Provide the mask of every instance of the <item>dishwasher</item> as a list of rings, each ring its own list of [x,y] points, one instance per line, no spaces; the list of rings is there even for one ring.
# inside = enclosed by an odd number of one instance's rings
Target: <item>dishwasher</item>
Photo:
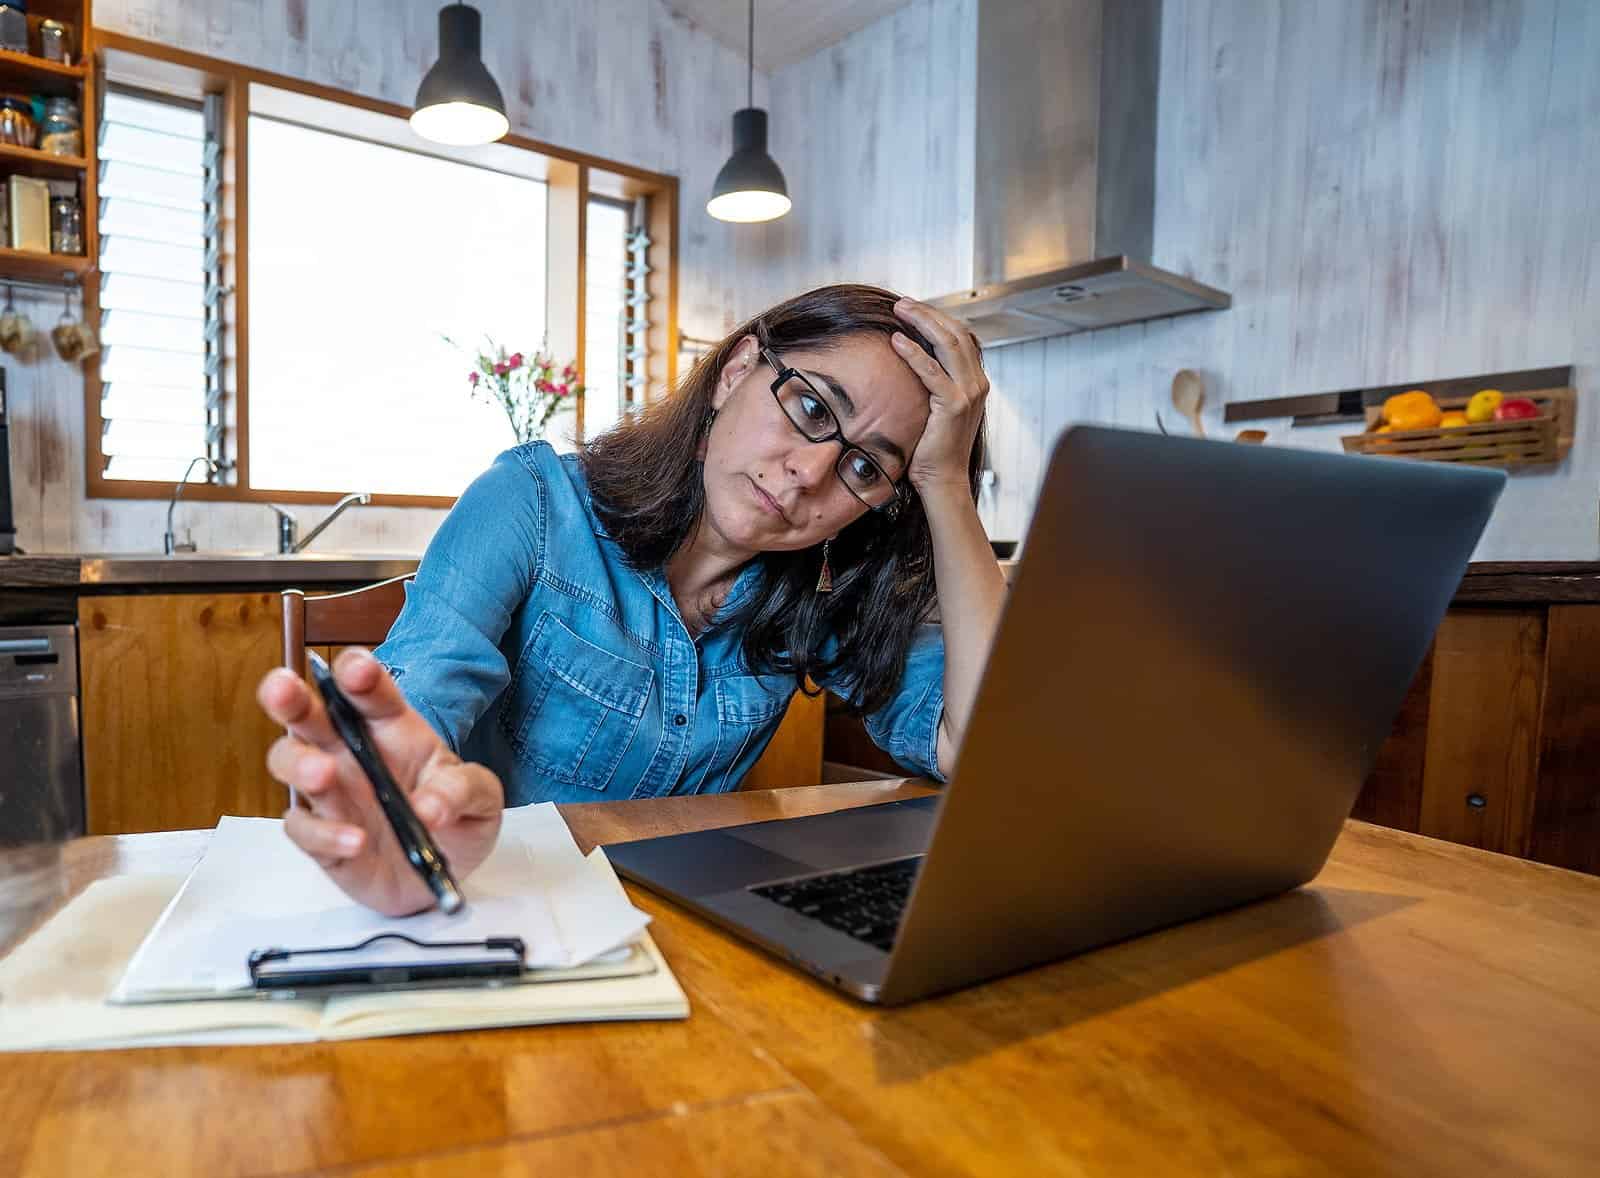
[[[0,847],[39,842],[56,842],[84,834],[84,795],[81,763],[76,634],[74,625],[0,627]]]

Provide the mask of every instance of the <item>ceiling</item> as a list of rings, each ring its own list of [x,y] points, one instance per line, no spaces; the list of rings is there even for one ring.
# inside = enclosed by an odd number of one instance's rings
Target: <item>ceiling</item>
[[[906,0],[755,0],[755,64],[757,69],[767,73],[802,59],[839,41],[907,4]],[[746,50],[748,31],[748,0],[664,0],[667,6],[743,56]]]

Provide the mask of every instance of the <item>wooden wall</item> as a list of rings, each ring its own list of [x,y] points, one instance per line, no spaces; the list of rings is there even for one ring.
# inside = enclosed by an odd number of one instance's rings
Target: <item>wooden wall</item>
[[[1479,559],[1596,559],[1600,544],[1600,254],[1600,5],[1586,0],[1167,0],[1163,29],[1154,261],[1233,292],[1233,310],[997,349],[989,354],[997,493],[984,511],[992,536],[1014,539],[1024,530],[1050,443],[1070,423],[1088,421],[1152,428],[1177,368],[1197,368],[1208,380],[1207,430],[1222,435],[1221,402],[1563,363],[1580,365],[1579,441],[1563,467],[1515,477],[1479,550]],[[756,230],[769,265],[751,271],[742,309],[749,311],[801,287],[853,277],[933,296],[967,282],[971,209],[970,40],[975,0],[920,0],[841,44],[773,75],[774,152],[796,187],[797,209],[786,222]],[[1295,430],[1271,421],[1272,442],[1335,449],[1342,429]],[[787,108],[812,112],[796,125]]]
[[[740,238],[703,212],[712,181],[730,149],[730,113],[745,102],[745,59],[657,0],[474,0],[485,21],[485,60],[501,85],[514,129],[541,140],[679,176],[681,184],[680,324],[685,332],[704,337],[732,322]],[[96,23],[102,28],[408,105],[436,52],[437,0],[95,0]],[[84,499],[82,375],[47,352],[25,364],[6,357],[19,542],[31,551],[118,551],[159,549],[165,502]],[[444,515],[435,509],[366,509],[343,516],[327,539],[341,549],[374,552],[420,552]],[[260,504],[187,504],[178,509],[202,550],[274,545],[274,516]],[[45,331],[60,317],[61,299],[19,297],[18,304]],[[304,535],[326,509],[297,509]],[[764,101],[765,78],[757,74],[757,102]]]

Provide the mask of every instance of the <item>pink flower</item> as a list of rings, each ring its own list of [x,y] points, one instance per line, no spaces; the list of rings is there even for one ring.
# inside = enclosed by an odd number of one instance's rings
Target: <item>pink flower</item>
[[[574,365],[568,364],[563,369],[562,374],[565,380],[570,381],[578,374]]]
[[[469,374],[469,382],[471,386],[475,388],[479,382],[479,374],[476,370]]]
[[[493,366],[495,374],[501,376],[506,375],[509,370],[509,366],[505,363],[497,363]]]
[[[555,386],[556,396],[565,397],[569,395],[569,387],[567,383],[562,383]]]
[[[540,392],[547,392],[551,391],[551,386],[549,381],[541,377],[535,380],[535,387]]]
[[[509,363],[509,367],[513,369],[521,367],[523,360],[523,355],[519,352],[513,354],[510,358]]]

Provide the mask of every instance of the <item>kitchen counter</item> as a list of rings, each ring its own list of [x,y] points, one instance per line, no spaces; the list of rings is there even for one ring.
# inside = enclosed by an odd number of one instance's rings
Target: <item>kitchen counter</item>
[[[1454,599],[1455,604],[1493,604],[1600,603],[1600,562],[1561,561],[1557,562],[1477,562],[1470,565]]]
[[[1600,561],[1546,561],[1542,562],[1475,562],[1469,565],[1453,599],[1454,605],[1600,604]],[[1013,560],[1001,560],[1001,567],[1009,582],[1017,562]]]
[[[14,555],[0,558],[0,589],[73,589],[92,592],[101,586],[121,589],[144,586],[183,587],[206,585],[356,584],[372,582],[415,572],[420,558],[412,555],[308,552],[290,556],[271,553],[205,552],[181,553],[170,556],[155,553]]]

